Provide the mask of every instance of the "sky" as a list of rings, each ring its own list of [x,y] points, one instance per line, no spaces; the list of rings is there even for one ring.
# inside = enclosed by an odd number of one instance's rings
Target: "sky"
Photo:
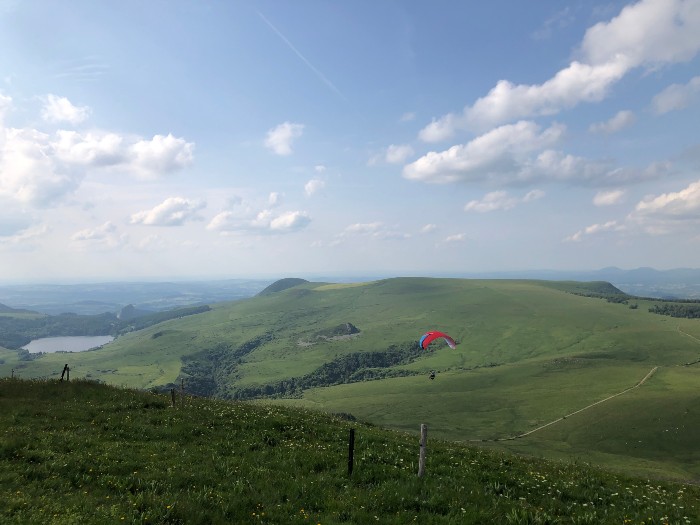
[[[0,0],[0,282],[306,277],[317,275],[433,276],[548,269],[586,271],[612,266],[628,269],[646,266],[662,269],[700,266],[700,0],[580,1],[355,0],[351,2],[258,0],[121,0]]]

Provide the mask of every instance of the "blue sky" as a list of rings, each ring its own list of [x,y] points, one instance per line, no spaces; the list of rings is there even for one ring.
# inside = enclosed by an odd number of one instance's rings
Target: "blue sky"
[[[698,267],[700,251],[700,0],[582,1],[316,1],[78,1],[0,0],[0,281],[374,275],[433,275],[542,269],[589,270],[608,266],[657,268]]]

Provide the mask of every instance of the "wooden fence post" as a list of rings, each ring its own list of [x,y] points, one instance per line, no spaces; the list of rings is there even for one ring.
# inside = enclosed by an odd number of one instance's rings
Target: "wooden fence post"
[[[422,477],[424,475],[425,471],[426,449],[427,447],[427,424],[421,424],[420,429],[420,447],[419,462],[418,477]]]
[[[171,397],[172,407],[175,408],[176,404],[175,389],[176,388],[171,388],[170,393],[171,393]]]
[[[184,378],[181,378],[181,405],[184,409]]]
[[[354,458],[354,447],[355,433],[355,429],[350,429],[349,436],[348,462],[348,476],[352,475],[353,470]]]

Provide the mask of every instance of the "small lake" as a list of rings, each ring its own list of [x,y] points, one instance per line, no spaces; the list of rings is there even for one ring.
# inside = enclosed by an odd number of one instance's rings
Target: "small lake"
[[[92,349],[107,344],[115,339],[111,336],[66,336],[64,337],[56,337],[42,338],[34,340],[22,348],[27,350],[31,353],[53,353],[61,351],[72,352],[80,352]]]

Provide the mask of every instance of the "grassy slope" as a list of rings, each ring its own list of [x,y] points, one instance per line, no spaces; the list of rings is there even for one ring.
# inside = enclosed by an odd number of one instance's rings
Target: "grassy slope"
[[[435,343],[422,359],[403,367],[422,372],[438,369],[438,378],[431,382],[424,375],[311,390],[292,403],[351,413],[363,419],[394,428],[411,429],[427,421],[437,436],[452,440],[487,439],[511,436],[531,429],[635,385],[654,365],[663,367],[645,386],[523,439],[496,444],[527,453],[600,461],[614,467],[688,479],[700,479],[700,461],[692,453],[692,439],[662,442],[656,419],[683,417],[688,427],[700,428],[700,412],[678,408],[697,404],[698,366],[677,367],[700,358],[700,323],[696,320],[674,319],[648,313],[649,303],[640,300],[638,310],[596,299],[569,294],[544,283],[529,281],[483,281],[448,279],[394,279],[350,285],[304,284],[282,292],[235,303],[214,305],[212,312],[168,322],[118,339],[103,350],[73,355],[48,355],[19,370],[22,376],[59,376],[65,361],[70,360],[73,377],[92,377],[116,384],[143,388],[178,380],[180,357],[225,342],[236,346],[272,330],[276,338],[246,356],[232,381],[241,386],[269,382],[305,374],[338,355],[364,351],[385,351],[390,345],[413,341],[425,330],[439,328],[451,334],[459,343],[455,351]],[[357,325],[363,333],[351,339],[300,346],[299,342],[311,339],[316,332],[347,322]],[[9,375],[13,353],[0,353],[0,374]],[[618,414],[606,428],[615,430],[615,438],[597,422],[608,413]],[[628,443],[639,441],[636,450]]]
[[[580,524],[667,523],[686,525],[700,521],[700,488],[620,476],[583,465],[521,458],[504,453],[435,440],[429,433],[426,476],[417,478],[418,432],[400,433],[334,419],[316,412],[192,398],[172,409],[166,396],[75,381],[69,383],[0,379],[0,487],[0,523],[17,524],[185,523],[189,524],[268,523],[303,524],[409,523],[436,524]],[[347,472],[348,429],[356,429],[354,471],[350,477]]]

